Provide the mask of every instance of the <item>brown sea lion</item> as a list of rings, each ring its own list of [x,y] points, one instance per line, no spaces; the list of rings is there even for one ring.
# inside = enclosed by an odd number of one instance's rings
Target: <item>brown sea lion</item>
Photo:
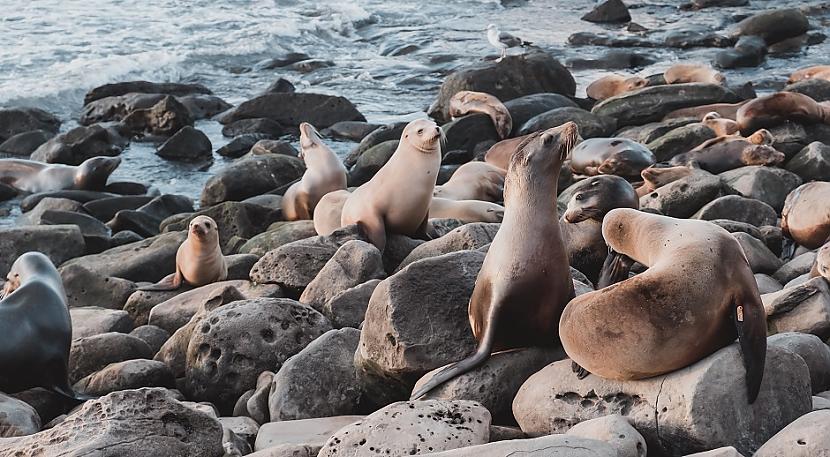
[[[723,118],[718,112],[709,112],[702,118],[701,123],[710,128],[718,137],[722,136],[733,135],[739,132],[739,126],[737,122],[731,119]]]
[[[281,201],[284,219],[288,221],[312,219],[315,206],[324,195],[333,191],[345,189],[347,185],[347,171],[342,162],[331,149],[322,141],[322,137],[311,124],[304,122],[299,125],[300,135],[300,158],[304,160],[307,169],[300,180],[293,184],[287,189]]]
[[[485,162],[475,161],[463,164],[456,170],[445,184],[436,186],[433,193],[434,197],[457,200],[479,200],[493,202],[502,200],[504,182],[506,171],[498,167]]]
[[[389,160],[369,181],[355,190],[346,201],[341,217],[341,226],[359,224],[370,240],[379,250],[383,251],[386,243],[386,232],[425,238],[428,225],[429,210],[441,161],[441,146],[443,135],[441,130],[434,122],[427,120],[416,120],[408,124],[402,134],[398,147]]]
[[[705,83],[722,85],[725,81],[725,77],[719,72],[707,65],[679,63],[668,68],[664,73],[664,78],[667,84],[692,83]]]
[[[0,333],[2,340],[0,347],[0,392],[13,393],[35,387],[42,387],[68,398],[80,401],[93,398],[75,393],[68,383],[68,362],[72,337],[72,325],[61,277],[50,259],[40,252],[27,252],[16,259],[7,276],[8,280],[0,297]]]
[[[784,162],[785,155],[771,146],[764,144],[756,144],[752,141],[737,136],[733,138],[727,137],[719,137],[728,140],[712,143],[700,149],[695,149],[689,152],[680,154],[672,158],[669,163],[676,166],[692,166],[700,168],[714,174],[717,174],[740,167],[752,165],[777,166]]]
[[[211,217],[201,215],[194,218],[189,225],[187,238],[178,248],[176,256],[176,271],[156,284],[139,288],[139,290],[152,291],[174,290],[179,288],[183,283],[197,287],[225,280],[228,274],[226,263],[219,244],[219,238],[217,224]]]
[[[750,134],[760,129],[773,127],[782,124],[787,121],[792,121],[804,123],[823,123],[830,124],[830,110],[807,95],[794,92],[778,92],[767,96],[756,98],[739,108],[736,116],[736,120],[744,134]]]
[[[506,172],[510,161],[510,158],[518,145],[532,134],[529,134],[518,137],[506,139],[498,142],[489,148],[484,157],[484,161],[501,169]]]
[[[765,129],[755,131],[752,135],[745,137],[738,133],[731,135],[719,136],[705,141],[691,150],[692,151],[697,151],[726,143],[737,141],[748,143],[755,145],[766,145],[770,146],[775,142],[775,138],[771,132]]]
[[[830,282],[830,242],[826,242],[817,252],[816,259],[815,259],[808,277],[812,278],[821,276]]]
[[[792,73],[788,79],[787,83],[791,84],[808,79],[821,79],[830,80],[830,65],[818,65],[800,69]]]
[[[652,166],[643,170],[641,174],[643,181],[642,185],[636,188],[636,194],[641,197],[661,187],[690,175],[694,169],[688,166],[656,167]]]
[[[21,159],[0,159],[0,183],[4,183],[21,191],[33,193],[66,190],[103,190],[106,186],[108,178],[121,162],[120,157],[109,157],[102,156],[90,158],[77,166],[59,164],[49,164],[36,161]]]
[[[587,96],[595,100],[600,101],[628,92],[648,86],[649,80],[635,76],[630,77],[613,74],[604,76],[594,81],[587,87],[586,92]]]
[[[603,377],[618,380],[644,379],[678,370],[696,362],[733,342],[737,335],[743,354],[748,400],[753,403],[759,391],[765,363],[767,330],[765,313],[754,277],[740,245],[728,231],[707,221],[679,219],[622,208],[608,212],[603,222],[603,236],[611,249],[598,290],[578,296],[567,305],[560,322],[559,332],[564,349],[579,368]],[[610,285],[613,280],[629,277],[627,271],[613,271],[616,264],[623,259],[636,261],[647,267],[646,272]]]
[[[558,224],[550,222],[558,220],[556,201],[558,175],[561,165],[579,138],[577,125],[571,121],[558,127],[535,133],[520,144],[509,165],[505,186],[505,213],[503,222],[493,240],[477,278],[469,305],[469,315],[473,334],[479,343],[476,353],[468,358],[448,366],[441,370],[412,394],[412,399],[417,399],[444,382],[478,366],[489,358],[492,352],[532,346],[551,346],[557,344],[556,329],[562,309],[574,295],[567,255]]]
[[[511,115],[503,103],[496,97],[487,93],[470,91],[460,91],[450,98],[449,115],[454,118],[473,113],[481,113],[489,116],[492,120],[498,134],[501,139],[507,138],[513,128]]]
[[[346,201],[351,194],[348,190],[337,190],[339,191],[330,192],[322,197],[314,209],[313,219],[315,230],[318,235],[325,236],[329,235],[341,227],[341,218],[343,207]]]
[[[718,113],[722,118],[735,120],[739,108],[749,102],[749,99],[738,103],[722,103],[710,104],[693,107],[679,109],[671,112],[664,116],[664,120],[678,118],[692,118],[701,119],[708,114],[712,112]]]
[[[635,141],[624,138],[592,138],[583,141],[576,146],[573,151],[570,166],[573,173],[591,176],[602,174],[612,174],[624,177],[634,177],[639,176],[642,170],[656,163],[656,157],[647,147]]]
[[[789,193],[785,200],[781,215],[781,226],[783,234],[793,240],[798,244],[809,249],[817,249],[830,239],[830,182],[818,181],[812,181],[801,185]]]
[[[430,205],[429,214],[429,219],[438,218],[455,219],[460,220],[465,223],[478,222],[502,222],[505,210],[503,206],[491,202],[476,200],[456,200],[434,197],[433,198]]]

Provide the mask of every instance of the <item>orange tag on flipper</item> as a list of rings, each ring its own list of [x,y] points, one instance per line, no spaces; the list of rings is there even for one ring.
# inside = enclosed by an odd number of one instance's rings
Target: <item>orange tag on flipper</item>
[[[744,321],[743,306],[740,305],[736,307],[737,319],[738,322],[742,322]]]

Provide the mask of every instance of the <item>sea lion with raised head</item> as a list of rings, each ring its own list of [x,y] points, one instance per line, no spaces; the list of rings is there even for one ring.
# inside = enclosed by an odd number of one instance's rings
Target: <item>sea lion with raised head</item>
[[[638,177],[642,170],[656,163],[656,157],[647,147],[635,141],[624,138],[591,138],[581,142],[573,149],[570,166],[573,173],[589,176],[594,176],[600,174],[611,174],[624,177]]]
[[[450,98],[449,115],[454,118],[473,113],[481,113],[489,116],[492,120],[498,134],[501,139],[507,138],[512,130],[512,116],[502,102],[493,95],[481,92],[467,91],[460,91]]]
[[[830,65],[818,65],[800,69],[792,73],[788,79],[787,83],[790,84],[809,79],[821,79],[830,80]]]
[[[654,166],[644,169],[641,173],[643,183],[635,189],[638,197],[644,196],[663,186],[688,176],[693,172],[693,167],[685,166],[658,167]]]
[[[801,185],[789,193],[785,200],[781,215],[781,226],[783,234],[793,240],[798,244],[809,249],[817,249],[830,240],[830,182],[818,181],[812,181]]]
[[[622,208],[609,211],[603,222],[603,235],[611,250],[597,290],[575,297],[564,310],[559,326],[559,333],[563,346],[581,377],[585,370],[608,379],[621,380],[643,379],[668,373],[689,366],[738,339],[743,353],[748,401],[754,402],[758,394],[764,370],[767,332],[765,312],[751,268],[739,243],[728,231],[708,221],[679,219]],[[645,272],[616,283],[616,279],[629,278],[626,269],[614,271],[615,264],[636,261],[648,268]]]
[[[814,260],[809,276],[810,278],[819,277],[819,276],[824,278],[828,281],[830,281],[830,240],[817,251],[816,259]]]
[[[0,182],[24,192],[34,193],[67,190],[92,190],[99,191],[105,188],[109,177],[122,161],[119,157],[110,157],[100,156],[88,159],[79,165],[75,166],[60,164],[49,164],[36,161],[21,159],[0,159]]]
[[[49,258],[40,252],[28,252],[18,257],[7,274],[7,281],[0,296],[0,333],[4,342],[0,345],[0,392],[13,393],[35,387],[42,387],[68,398],[81,401],[91,398],[77,393],[70,387],[68,379],[68,362],[72,338],[72,326],[65,293],[60,275]]]
[[[284,219],[288,221],[313,219],[314,208],[323,196],[330,192],[345,189],[347,185],[347,171],[341,160],[337,157],[333,150],[326,145],[317,131],[311,124],[304,122],[299,125],[300,135],[300,158],[304,160],[306,169],[300,180],[289,187],[286,191],[281,201]]]
[[[337,190],[339,191],[330,192],[322,197],[314,209],[313,220],[316,233],[321,236],[325,236],[329,235],[341,227],[341,219],[343,208],[347,199],[352,194],[347,190]]]
[[[649,80],[635,76],[624,76],[613,74],[604,76],[594,81],[587,87],[586,92],[587,96],[597,101],[600,101],[635,90],[648,86]]]
[[[721,85],[725,83],[725,77],[719,72],[707,65],[699,64],[678,63],[668,68],[664,73],[664,78],[667,84],[694,83],[704,83]]]
[[[785,159],[785,154],[766,144],[757,144],[747,139],[737,136],[733,138],[727,137],[719,137],[723,139],[728,139],[728,141],[721,141],[712,143],[700,149],[695,149],[691,151],[674,156],[669,163],[676,166],[691,166],[703,169],[713,174],[717,174],[740,167],[753,165],[774,166],[782,164]]]
[[[518,148],[511,159],[505,183],[505,215],[501,226],[494,238],[477,278],[469,304],[469,316],[473,334],[479,344],[474,355],[444,368],[413,392],[411,399],[417,399],[439,385],[482,364],[496,351],[533,346],[551,346],[557,344],[556,329],[562,309],[575,294],[566,250],[559,227],[556,201],[558,177],[561,165],[579,138],[577,125],[572,121],[558,127],[535,133],[526,139]]]
[[[454,172],[446,183],[436,186],[433,193],[434,197],[456,200],[477,200],[493,202],[502,200],[504,182],[506,171],[498,167],[485,162],[475,161],[463,164]]]
[[[709,128],[719,137],[724,136],[733,135],[739,132],[739,127],[736,121],[722,117],[718,112],[709,112],[702,118],[701,123]]]
[[[358,224],[367,235],[370,241],[382,252],[385,248],[387,232],[422,238],[427,238],[429,210],[441,162],[441,146],[444,132],[431,120],[416,120],[408,124],[402,134],[398,147],[386,164],[366,183],[357,188],[348,198],[344,204],[341,219],[341,226]]]
[[[503,206],[488,201],[472,200],[456,200],[434,197],[433,198],[430,205],[429,214],[430,219],[436,218],[455,219],[459,220],[465,223],[478,222],[489,222],[493,223],[502,221],[505,210]]]
[[[774,127],[782,124],[787,121],[792,121],[811,124],[816,123],[830,124],[830,110],[807,95],[794,92],[779,92],[754,99],[739,108],[736,115],[736,120],[743,134],[750,134],[760,129]]]
[[[228,273],[226,263],[219,244],[218,228],[216,222],[208,216],[201,215],[196,217],[189,223],[187,239],[178,248],[176,256],[176,269],[174,273],[164,278],[158,283],[148,286],[140,287],[139,290],[152,291],[175,290],[183,284],[199,287],[226,279]]]

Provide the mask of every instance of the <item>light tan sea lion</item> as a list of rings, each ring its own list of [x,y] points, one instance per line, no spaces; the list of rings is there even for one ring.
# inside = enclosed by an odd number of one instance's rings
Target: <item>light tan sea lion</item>
[[[226,280],[228,271],[225,260],[220,248],[218,230],[216,222],[208,216],[201,215],[194,218],[189,224],[188,237],[178,248],[176,258],[176,272],[164,278],[156,284],[139,288],[139,290],[152,291],[173,290],[177,289],[184,283],[196,287],[204,286],[211,283]]]
[[[720,103],[703,105],[695,107],[684,108],[673,111],[664,116],[664,120],[678,118],[692,118],[701,119],[710,112],[717,112],[722,118],[734,120],[736,119],[738,109],[742,106],[749,102],[749,99],[741,102],[732,104],[728,103]]]
[[[648,86],[649,81],[643,78],[635,76],[624,76],[612,74],[600,78],[594,81],[587,87],[586,92],[587,96],[595,100],[600,101],[638,89]]]
[[[661,187],[690,175],[694,169],[688,166],[658,167],[653,166],[642,170],[641,175],[643,182],[636,190],[637,197],[641,197],[646,195]]]
[[[512,130],[512,116],[502,102],[494,96],[483,92],[465,91],[460,91],[453,96],[450,100],[449,113],[451,117],[455,118],[474,113],[481,113],[489,116],[492,120],[498,134],[501,139],[507,138]]]
[[[470,357],[442,369],[412,394],[412,399],[417,399],[444,382],[476,367],[488,359],[492,352],[532,346],[551,346],[557,344],[556,329],[562,309],[574,295],[567,254],[559,228],[556,201],[558,175],[563,162],[579,138],[577,125],[571,121],[561,126],[535,133],[520,144],[509,165],[505,188],[505,216],[501,226],[494,238],[475,283],[469,306],[469,315],[473,334],[479,343],[476,353]]]
[[[812,278],[821,276],[830,282],[830,242],[826,242],[817,252],[817,255],[808,277]]]
[[[49,164],[30,160],[18,159],[0,159],[0,183],[4,183],[21,191],[33,193],[67,190],[103,190],[110,175],[120,164],[122,160],[118,157],[107,157],[101,156],[88,159],[78,166],[72,166],[61,164]]]
[[[325,236],[329,235],[341,227],[341,219],[343,207],[351,194],[348,190],[340,190],[328,193],[321,198],[314,210],[313,220],[315,229],[318,235]]]
[[[794,121],[804,123],[821,123],[830,124],[830,110],[807,95],[794,92],[779,92],[770,95],[753,99],[739,109],[736,116],[736,120],[744,134],[750,134],[760,129],[773,127],[782,124],[787,121]]]
[[[502,200],[504,182],[506,171],[498,167],[485,162],[475,161],[463,164],[459,167],[445,184],[436,186],[433,193],[434,197],[456,200],[477,200],[493,202]]]
[[[356,224],[360,225],[372,243],[381,251],[385,249],[387,231],[404,235],[425,238],[428,224],[429,210],[441,161],[441,146],[443,135],[441,130],[434,122],[427,120],[416,120],[408,124],[402,134],[398,147],[389,160],[369,181],[355,190],[346,201],[341,218],[341,226]]]
[[[503,206],[491,202],[476,200],[455,200],[433,197],[429,211],[429,219],[438,218],[458,219],[465,223],[478,222],[502,222],[505,210]]]
[[[634,177],[639,176],[642,170],[656,163],[656,157],[647,147],[635,141],[625,138],[592,138],[583,141],[573,149],[570,166],[573,173],[589,176],[594,176],[600,174],[612,174],[624,177]]]
[[[510,160],[510,158],[518,145],[532,134],[528,134],[519,137],[506,139],[498,142],[489,148],[484,157],[485,162],[501,169],[506,173]]]
[[[726,230],[707,221],[679,219],[627,209],[614,209],[603,220],[603,235],[611,250],[597,291],[581,295],[570,302],[564,311],[558,328],[563,346],[576,365],[574,370],[584,376],[584,370],[609,379],[622,380],[642,379],[665,374],[688,366],[739,339],[743,354],[748,400],[754,402],[759,391],[765,364],[767,327],[765,313],[754,277],[740,245]],[[612,285],[608,283],[628,276],[628,271],[612,271],[622,259],[637,261],[648,268],[645,272]]]
[[[664,78],[667,84],[692,83],[705,83],[722,85],[725,81],[725,77],[719,72],[707,65],[679,63],[668,68],[664,73]]]
[[[335,154],[322,140],[321,136],[311,124],[304,122],[299,125],[300,135],[300,158],[304,160],[307,169],[300,180],[289,187],[281,200],[284,219],[288,221],[312,219],[315,207],[321,198],[329,192],[345,189],[347,185],[347,171],[341,160]]]
[[[791,74],[787,82],[788,84],[792,84],[801,81],[809,79],[821,79],[830,80],[830,65],[821,65],[817,66],[813,66],[797,70]]]
[[[716,112],[710,112],[705,115],[701,121],[701,123],[705,125],[714,131],[715,135],[719,137],[724,136],[733,135],[739,132],[739,127],[737,122],[731,119],[724,118]]]
[[[798,244],[809,249],[815,249],[830,241],[830,182],[814,181],[803,184],[790,192],[786,198],[781,215],[781,226],[783,234],[793,240]]]

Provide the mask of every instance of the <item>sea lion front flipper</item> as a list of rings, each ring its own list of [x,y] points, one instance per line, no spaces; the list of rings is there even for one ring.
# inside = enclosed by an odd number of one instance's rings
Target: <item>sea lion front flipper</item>
[[[599,278],[597,282],[597,290],[601,289],[622,281],[628,279],[630,270],[634,262],[632,259],[609,248],[609,252],[603,265],[600,272]]]
[[[576,374],[578,379],[583,379],[587,377],[587,376],[591,373],[578,364],[576,362],[572,361],[572,371]]]
[[[178,289],[181,285],[182,281],[182,277],[180,272],[177,266],[177,271],[174,273],[167,276],[155,284],[138,288],[139,291],[169,291]]]
[[[759,393],[764,371],[767,341],[766,317],[763,306],[759,303],[750,303],[740,300],[736,300],[733,312],[733,316],[746,372],[746,384],[749,404],[753,404]]]
[[[796,243],[791,239],[785,236],[784,235],[782,243],[782,251],[781,258],[786,261],[792,260],[796,251],[797,247]]]

